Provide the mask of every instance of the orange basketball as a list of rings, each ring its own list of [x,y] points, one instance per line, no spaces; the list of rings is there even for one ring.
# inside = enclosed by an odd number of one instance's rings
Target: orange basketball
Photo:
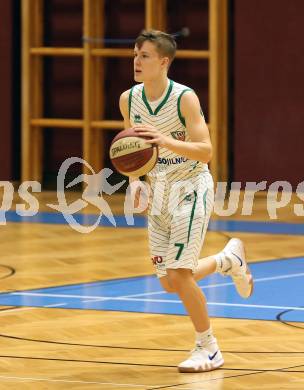
[[[158,149],[157,145],[148,144],[144,141],[149,137],[142,137],[137,134],[133,128],[129,128],[118,133],[112,141],[109,154],[114,167],[121,173],[127,176],[134,176],[138,177],[147,174],[156,164],[158,157]]]

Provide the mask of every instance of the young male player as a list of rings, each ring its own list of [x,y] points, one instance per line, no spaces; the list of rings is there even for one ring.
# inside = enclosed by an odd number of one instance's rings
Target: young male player
[[[139,83],[123,93],[120,98],[120,109],[124,119],[125,128],[134,127],[139,135],[152,137],[145,142],[157,144],[159,148],[159,161],[149,174],[152,191],[148,226],[151,257],[155,265],[157,275],[164,289],[169,292],[176,292],[185,306],[196,331],[196,343],[189,358],[178,365],[179,372],[199,372],[213,370],[223,365],[224,361],[211,328],[204,294],[195,281],[215,272],[231,276],[241,297],[250,297],[253,287],[253,278],[246,263],[243,243],[238,239],[231,239],[221,253],[198,261],[213,205],[213,182],[207,165],[212,155],[212,148],[208,131],[197,95],[190,88],[168,79],[167,74],[175,55],[176,43],[172,36],[160,31],[151,30],[142,32],[136,39],[134,51],[134,80]],[[135,182],[139,178],[132,178],[129,182]],[[136,202],[140,194],[137,189]]]

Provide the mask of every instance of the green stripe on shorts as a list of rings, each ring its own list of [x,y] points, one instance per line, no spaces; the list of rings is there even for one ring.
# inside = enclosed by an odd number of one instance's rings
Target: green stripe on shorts
[[[187,243],[189,243],[189,242],[191,231],[194,215],[195,210],[196,206],[197,198],[197,193],[198,192],[194,191],[194,201],[193,206],[191,212],[189,226],[188,232]]]
[[[206,201],[208,190],[209,189],[207,189],[204,194],[203,196],[204,212],[204,216],[205,216],[202,228],[201,237],[203,234],[205,224],[206,216]]]

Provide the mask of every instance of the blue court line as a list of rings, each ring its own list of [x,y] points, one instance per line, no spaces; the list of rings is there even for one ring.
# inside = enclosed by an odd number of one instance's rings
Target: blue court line
[[[258,233],[275,234],[298,235],[304,235],[304,224],[291,223],[275,222],[246,221],[232,220],[211,220],[208,227],[210,231],[220,231],[239,232]]]
[[[50,224],[63,224],[67,225],[68,223],[63,214],[55,212],[39,212],[33,216],[22,216],[18,215],[15,211],[7,211],[5,214],[6,222],[18,222]],[[130,226],[127,223],[125,216],[119,215],[114,216],[116,223],[116,227],[127,227],[140,228],[147,227],[147,218],[144,216],[134,216],[134,224]],[[99,216],[94,214],[86,214],[76,213],[72,215],[76,222],[74,224],[78,223],[85,226],[95,224]],[[107,227],[114,227],[110,221],[104,216],[102,216],[98,226]],[[3,217],[0,213],[0,222],[4,221]]]
[[[209,316],[214,317],[237,318],[268,320],[275,320],[280,313],[285,312],[282,318],[286,321],[304,322],[303,291],[304,269],[304,258],[299,256],[294,258],[254,263],[250,265],[255,281],[255,289],[253,295],[248,299],[243,299],[238,295],[230,278],[224,278],[217,274],[208,277],[199,284],[205,293],[208,304]],[[105,310],[185,315],[185,310],[177,295],[164,292],[161,287],[158,279],[154,276],[139,277],[62,286],[40,289],[36,289],[0,294],[0,305],[7,306],[20,306],[41,307],[56,306],[67,309]]]
[[[278,234],[295,235],[304,235],[304,224],[293,223],[271,222],[248,221],[232,220],[210,220],[208,228],[209,231],[245,232],[252,233]],[[7,222],[14,222],[38,223],[49,224],[67,224],[67,221],[61,213],[49,212],[40,212],[33,216],[20,216],[14,211],[7,211],[5,215]],[[147,217],[140,215],[134,215],[134,225],[128,225],[125,216],[121,215],[115,215],[116,227],[142,228],[147,227]],[[84,214],[76,213],[72,216],[75,218],[76,222],[82,225],[93,225],[96,221],[99,215],[91,214]],[[113,227],[110,221],[104,216],[102,216],[99,225],[103,227]],[[3,221],[3,214],[0,214],[0,221]]]

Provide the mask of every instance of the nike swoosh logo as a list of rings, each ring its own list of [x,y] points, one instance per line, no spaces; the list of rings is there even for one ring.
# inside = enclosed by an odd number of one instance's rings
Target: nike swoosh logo
[[[232,252],[231,253],[236,257],[237,257],[237,258],[240,262],[241,267],[243,265],[243,261],[242,260],[239,256]]]
[[[208,355],[210,361],[212,361],[215,357],[217,355],[218,351],[216,351],[213,355],[209,356],[211,355]]]

